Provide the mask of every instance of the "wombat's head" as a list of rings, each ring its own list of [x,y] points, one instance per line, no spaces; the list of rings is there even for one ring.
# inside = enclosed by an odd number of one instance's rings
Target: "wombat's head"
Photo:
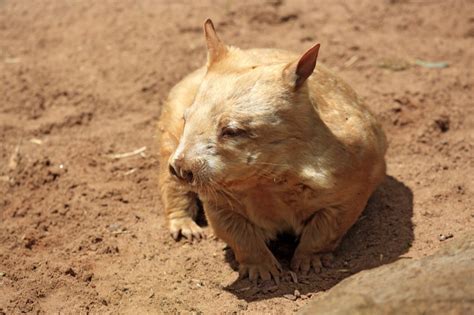
[[[300,58],[291,57],[285,52],[264,50],[256,51],[245,51],[224,45],[217,36],[211,21],[207,20],[204,25],[204,29],[208,48],[208,58],[207,71],[193,103],[185,112],[183,118],[185,122],[183,133],[176,150],[170,159],[170,173],[199,189],[212,187],[216,188],[237,189],[254,185],[263,179],[270,179],[288,168],[291,158],[302,152],[294,152],[301,142],[307,141],[307,130],[313,122],[314,112],[308,101],[308,93],[305,82],[314,70],[319,48],[319,44],[310,49]]]

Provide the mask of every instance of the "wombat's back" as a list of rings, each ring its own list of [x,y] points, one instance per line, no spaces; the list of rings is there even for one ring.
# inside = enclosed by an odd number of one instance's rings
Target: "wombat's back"
[[[351,87],[340,78],[323,65],[319,64],[310,78],[308,82],[314,107],[323,121],[338,139],[350,148],[359,149],[365,148],[369,150],[374,150],[376,154],[384,155],[387,148],[386,139],[380,125],[374,116]]]
[[[387,143],[385,135],[380,125],[375,117],[352,88],[340,78],[334,74],[323,65],[319,64],[308,82],[313,105],[322,120],[335,136],[351,154],[353,158],[352,164],[362,169],[366,169],[370,190],[374,190],[378,184],[385,178],[386,166],[384,156],[387,149]]]

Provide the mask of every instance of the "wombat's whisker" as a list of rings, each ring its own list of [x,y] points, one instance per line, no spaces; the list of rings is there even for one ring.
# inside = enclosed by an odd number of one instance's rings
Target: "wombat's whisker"
[[[289,167],[291,165],[287,164],[272,163],[260,162],[256,162],[252,164],[262,165],[266,165],[281,166]]]
[[[212,185],[207,186],[206,188],[212,196],[214,198],[214,202],[216,206],[217,204],[217,193],[215,189]]]
[[[255,162],[251,164],[254,165],[270,165],[275,166],[290,167],[290,165],[288,164],[271,163],[262,162]],[[241,163],[230,162],[229,164],[232,164],[241,165]]]
[[[234,211],[233,202],[230,200],[232,199],[233,201],[238,203],[239,202],[236,196],[233,194],[227,189],[221,185],[220,185],[211,179],[210,178],[210,183],[216,187],[217,189],[226,200],[230,207],[231,207],[232,211]]]

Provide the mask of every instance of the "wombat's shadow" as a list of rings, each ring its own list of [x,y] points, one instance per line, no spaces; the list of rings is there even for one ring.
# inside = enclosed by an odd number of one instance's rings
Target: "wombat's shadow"
[[[270,244],[270,248],[283,267],[283,278],[277,290],[270,293],[265,287],[259,289],[252,286],[249,280],[237,280],[224,289],[248,302],[276,297],[294,293],[296,288],[303,295],[327,290],[346,278],[362,270],[369,269],[398,260],[410,247],[414,237],[413,232],[413,225],[411,220],[413,212],[413,195],[412,190],[391,176],[387,176],[384,181],[369,200],[366,208],[357,222],[346,235],[341,244],[334,254],[335,258],[330,267],[317,274],[313,272],[303,279],[298,278],[298,283],[293,282],[289,274],[289,266],[292,255],[297,244],[297,240],[289,236],[283,236]],[[226,250],[226,260],[234,270],[238,270],[238,264],[231,249]]]

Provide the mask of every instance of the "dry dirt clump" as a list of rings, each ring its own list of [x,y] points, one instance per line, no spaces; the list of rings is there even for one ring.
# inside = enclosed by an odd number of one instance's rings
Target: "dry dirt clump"
[[[274,1],[254,2],[204,1],[189,3],[178,1],[65,1],[47,0],[39,2],[3,0],[0,5],[0,313],[124,313],[221,312],[292,313],[353,274],[401,259],[419,259],[474,231],[473,176],[474,104],[473,51],[474,7],[473,1]],[[238,281],[233,254],[221,241],[211,238],[198,244],[176,243],[169,237],[157,192],[156,124],[162,103],[173,84],[205,61],[205,46],[200,26],[207,16],[212,18],[225,42],[245,48],[272,47],[303,52],[317,42],[321,42],[320,60],[336,71],[355,88],[381,120],[389,139],[387,178],[371,199],[364,213],[342,243],[330,268],[303,279],[287,272],[294,244],[292,238],[285,238],[271,245],[286,272],[282,285],[254,287],[247,281]]]

